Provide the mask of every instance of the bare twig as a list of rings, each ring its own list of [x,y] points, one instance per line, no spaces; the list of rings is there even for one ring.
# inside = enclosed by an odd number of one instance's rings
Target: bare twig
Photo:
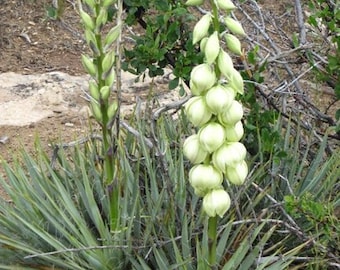
[[[295,0],[295,8],[297,20],[297,22],[299,30],[299,44],[302,45],[306,44],[306,32],[303,15],[301,4],[300,0]]]
[[[137,130],[130,126],[124,121],[121,120],[120,122],[120,126],[122,127],[132,134],[137,138],[141,140],[143,140],[147,147],[151,148],[155,147],[154,146],[150,139],[147,138],[141,135]]]
[[[165,105],[161,107],[154,112],[152,117],[153,121],[157,121],[162,113],[171,110],[177,110],[181,108],[183,104],[185,104],[190,98],[190,96],[186,96],[186,97],[182,99]]]

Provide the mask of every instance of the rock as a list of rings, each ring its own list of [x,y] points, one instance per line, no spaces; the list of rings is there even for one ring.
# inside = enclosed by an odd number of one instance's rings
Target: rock
[[[1,136],[0,139],[0,143],[2,144],[6,144],[8,142],[9,138],[8,136]]]
[[[54,72],[39,74],[23,75],[10,72],[0,74],[0,126],[4,125],[15,126],[24,126],[41,121],[42,119],[53,116],[57,114],[72,113],[75,115],[86,117],[90,115],[85,98],[88,87],[89,76],[73,76],[60,72]],[[164,104],[179,99],[178,90],[167,91],[167,79],[170,75],[152,79],[146,76],[143,80],[129,73],[122,72],[122,100],[123,104],[121,108],[122,115],[131,113],[136,102],[137,97],[143,101],[149,98],[151,93],[159,101],[155,104]]]

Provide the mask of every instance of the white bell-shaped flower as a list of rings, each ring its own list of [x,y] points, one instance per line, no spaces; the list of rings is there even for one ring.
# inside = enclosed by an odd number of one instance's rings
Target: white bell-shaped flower
[[[214,152],[216,150],[224,143],[226,135],[224,127],[218,123],[212,122],[213,123],[209,123],[201,128],[198,133],[200,143],[203,149],[210,153]]]
[[[245,147],[242,143],[238,142],[229,142],[225,143],[213,153],[212,158],[213,165],[218,169],[224,173],[226,173],[228,167],[230,166],[234,166],[244,160],[247,152]]]
[[[235,97],[235,93],[232,88],[228,87],[225,87],[219,84],[218,84],[207,91],[206,96],[205,94],[206,103],[211,112],[215,114],[218,114],[228,109],[231,105]]]
[[[243,115],[243,111],[242,104],[239,102],[235,100],[233,100],[232,103],[227,110],[224,111],[218,115],[218,119],[223,125],[228,126],[234,125],[242,119]]]
[[[192,69],[191,74],[191,78],[192,84],[196,87],[197,91],[202,92],[208,89],[209,89],[215,84],[216,80],[216,75],[214,71],[210,65],[206,64],[201,64],[197,66]]]
[[[206,194],[203,199],[203,209],[206,214],[210,217],[214,217],[217,215],[221,217],[221,219],[230,207],[231,203],[231,202],[229,194],[224,190],[222,189],[215,189]]]
[[[242,185],[244,182],[248,174],[248,168],[247,164],[244,160],[239,163],[238,162],[235,166],[231,166],[227,168],[226,175],[228,181],[236,185]]]
[[[198,164],[200,165],[195,165],[189,172],[189,181],[192,186],[195,190],[196,194],[205,194],[210,191],[210,190],[215,189],[220,187],[223,181],[223,177],[222,173],[213,166],[212,165]]]
[[[203,149],[200,144],[198,134],[193,134],[195,135],[192,135],[186,139],[183,145],[183,153],[186,158],[190,160],[193,164],[197,164],[203,162],[206,158],[208,154],[208,152]]]
[[[210,119],[212,115],[205,102],[205,101],[204,97],[200,96],[196,96],[198,97],[193,97],[189,99],[185,106],[185,111],[186,115],[191,123],[196,126],[201,126],[207,123]]]
[[[241,121],[239,121],[233,126],[227,126],[226,129],[226,137],[227,141],[232,142],[238,142],[243,137],[244,133],[243,125]]]
[[[225,19],[225,22],[227,27],[233,34],[242,36],[246,36],[245,32],[241,24],[240,23],[229,16],[228,15]]]
[[[231,34],[227,33],[225,36],[225,37],[227,44],[228,49],[232,52],[238,55],[242,55],[241,44],[241,43],[237,37]]]

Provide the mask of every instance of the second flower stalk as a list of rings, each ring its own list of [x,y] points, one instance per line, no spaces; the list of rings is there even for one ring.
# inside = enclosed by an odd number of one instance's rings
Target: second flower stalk
[[[229,5],[226,11],[226,25],[230,33],[222,34],[215,30],[210,35],[208,32],[214,20],[219,19],[210,14],[204,15],[194,29],[193,43],[200,42],[200,47],[205,55],[205,63],[196,66],[191,73],[190,88],[193,96],[185,106],[185,112],[188,118],[198,129],[197,134],[192,135],[185,140],[183,147],[183,153],[194,165],[189,173],[189,181],[197,195],[203,198],[203,210],[210,217],[223,216],[230,207],[230,197],[223,187],[223,178],[233,184],[239,185],[243,184],[248,173],[248,168],[245,161],[246,149],[240,141],[244,133],[241,120],[243,116],[242,104],[235,100],[236,94],[243,94],[243,80],[240,74],[234,67],[230,55],[220,46],[223,36],[227,43],[227,47],[233,54],[241,54],[240,41],[232,34],[244,35],[243,27],[230,18],[230,13],[234,8]]]

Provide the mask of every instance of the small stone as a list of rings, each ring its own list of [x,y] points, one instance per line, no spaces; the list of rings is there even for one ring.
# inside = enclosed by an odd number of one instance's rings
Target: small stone
[[[9,138],[8,136],[4,136],[0,137],[0,143],[2,144],[6,144],[8,142]]]

